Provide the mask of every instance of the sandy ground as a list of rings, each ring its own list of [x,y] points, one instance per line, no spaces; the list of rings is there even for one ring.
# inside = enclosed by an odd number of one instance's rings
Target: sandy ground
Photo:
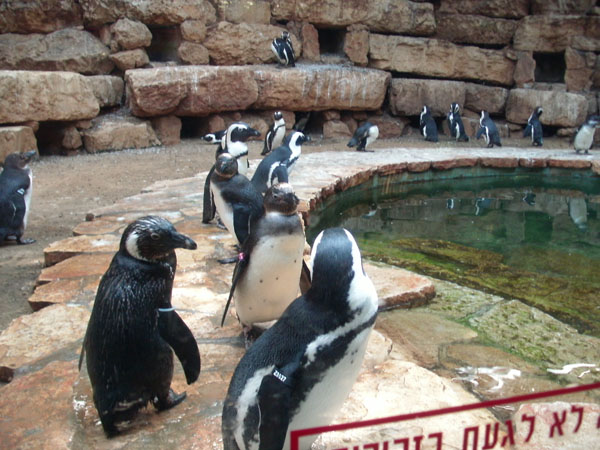
[[[27,301],[32,292],[43,265],[43,251],[50,243],[72,236],[72,229],[85,219],[86,213],[101,206],[110,205],[125,197],[139,193],[143,188],[158,180],[184,178],[209,169],[214,160],[214,147],[196,140],[185,140],[176,146],[95,154],[85,154],[69,157],[43,156],[31,164],[34,175],[34,189],[29,224],[24,237],[36,239],[34,244],[22,246],[10,243],[0,247],[0,331],[4,330],[15,317],[33,312]],[[303,153],[331,150],[346,150],[346,140],[317,142],[303,146]],[[428,144],[417,138],[403,139],[401,143],[397,140],[378,140],[373,144],[374,149],[398,146],[418,148]],[[250,158],[258,158],[263,144],[253,141],[250,145]],[[546,141],[545,148],[569,147],[563,139],[553,143]],[[524,146],[523,140],[515,140],[513,145]],[[472,142],[468,146],[480,146],[482,142]],[[443,142],[437,145],[453,145],[454,142]]]

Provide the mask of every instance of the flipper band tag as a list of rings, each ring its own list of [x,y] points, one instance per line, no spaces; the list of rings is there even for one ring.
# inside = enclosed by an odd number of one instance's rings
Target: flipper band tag
[[[173,307],[169,308],[158,308],[158,311],[161,312],[171,312],[175,310],[175,308]]]
[[[272,375],[280,381],[287,386],[292,387],[292,384],[290,378],[282,373],[276,368],[274,368],[272,372]]]

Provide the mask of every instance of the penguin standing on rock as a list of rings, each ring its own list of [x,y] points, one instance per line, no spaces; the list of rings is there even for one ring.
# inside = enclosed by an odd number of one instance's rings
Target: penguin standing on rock
[[[310,141],[310,137],[299,131],[295,131],[286,137],[283,144],[275,149],[260,162],[251,180],[256,190],[262,194],[266,192],[269,187],[276,183],[287,183],[289,180],[289,175],[301,154],[301,145]]]
[[[176,266],[175,248],[196,249],[196,243],[188,237],[177,232],[170,222],[158,216],[145,216],[128,225],[122,236],[119,249],[100,282],[85,336],[79,363],[80,368],[85,354],[87,368],[93,391],[93,401],[98,411],[103,428],[107,435],[111,436],[118,432],[117,423],[131,419],[137,411],[150,401],[157,410],[165,410],[174,407],[185,399],[186,393],[176,394],[170,387],[173,374],[173,350],[182,364],[188,385],[197,380],[200,372],[200,356],[196,340],[189,329],[171,305],[171,295]]]
[[[228,127],[219,145],[215,155],[216,160],[222,153],[228,153],[234,157],[238,162],[237,169],[240,174],[246,175],[249,169],[247,140],[253,136],[260,136],[260,132],[252,128],[248,124],[241,122],[236,122]],[[210,181],[215,165],[209,171],[204,184],[203,207],[203,223],[209,223],[215,216],[215,206],[210,191]]]
[[[574,141],[574,147],[577,154],[582,150],[587,155],[593,143],[594,133],[596,128],[600,122],[600,116],[590,116],[586,122],[581,126],[576,135]]]
[[[228,153],[222,153],[218,158],[210,182],[210,193],[214,201],[215,208],[228,231],[236,238],[239,244],[243,243],[248,237],[250,221],[262,214],[263,208],[263,198],[246,177],[238,172],[236,159]]]
[[[35,242],[35,240],[22,238],[27,225],[33,188],[33,181],[32,172],[28,165],[37,152],[33,150],[25,153],[17,153],[9,154],[5,159],[2,172],[0,172],[0,246],[6,239],[15,239],[18,244],[30,244]]]
[[[476,135],[476,139],[480,139],[483,134],[488,148],[492,148],[494,145],[501,146],[501,142],[499,134],[496,126],[489,116],[489,112],[482,110],[480,120],[480,127]]]
[[[367,151],[366,147],[376,140],[379,135],[379,130],[377,126],[367,121],[355,130],[353,136],[349,142],[348,142],[347,146],[351,148],[357,146],[357,151]]]
[[[264,213],[251,223],[249,236],[242,245],[241,252],[233,274],[232,285],[221,323],[224,323],[230,302],[234,298],[237,315],[247,337],[253,325],[278,319],[286,308],[297,296],[301,274],[305,241],[303,225],[297,210],[299,201],[290,184],[282,183],[269,187],[264,199]]]
[[[363,269],[360,251],[352,235],[343,228],[324,230],[315,240],[312,251],[312,285],[306,293],[292,302],[277,322],[256,340],[240,361],[231,380],[223,408],[222,427],[224,450],[235,450],[255,448],[268,449],[289,449],[290,443],[289,431],[328,425],[339,411],[350,391],[359,372],[369,336],[377,315],[377,292]]]
[[[523,137],[531,136],[533,146],[543,146],[543,134],[542,125],[539,118],[543,112],[543,108],[538,106],[534,110],[530,116],[528,120],[527,125],[524,130]]]
[[[291,67],[295,67],[295,54],[290,36],[288,31],[283,31],[281,37],[282,38],[274,38],[271,44],[271,49],[275,55],[280,65],[285,66]]]
[[[274,121],[265,136],[264,145],[261,155],[265,155],[271,152],[273,148],[276,148],[282,145],[285,134],[286,129],[285,125],[285,121],[281,112],[278,111],[274,113]]]
[[[459,141],[468,142],[469,138],[466,133],[462,119],[460,115],[460,106],[456,103],[452,103],[450,110],[447,117],[450,133],[454,137],[457,142]]]
[[[425,105],[422,110],[420,117],[420,130],[426,141],[434,142],[438,142],[438,132],[436,123],[431,114],[429,107]]]

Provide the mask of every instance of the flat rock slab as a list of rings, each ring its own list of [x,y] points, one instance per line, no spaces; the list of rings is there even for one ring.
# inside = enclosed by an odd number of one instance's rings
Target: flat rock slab
[[[46,267],[51,266],[79,254],[88,253],[115,253],[119,247],[119,240],[118,236],[111,234],[106,235],[82,236],[77,236],[63,240],[54,242],[44,249],[44,262]]]
[[[295,111],[324,110],[376,110],[382,105],[391,75],[383,71],[364,68],[298,64],[295,68],[278,69],[275,65],[255,66],[232,66],[228,67],[204,66],[169,67],[128,70],[125,75],[129,105],[134,115],[145,117],[173,114],[180,116],[202,116],[218,112],[251,109],[286,109],[293,103]]]

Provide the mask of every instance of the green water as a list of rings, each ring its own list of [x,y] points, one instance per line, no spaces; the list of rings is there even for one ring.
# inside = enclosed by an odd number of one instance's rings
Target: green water
[[[404,174],[394,179],[375,179],[365,185],[337,195],[311,216],[311,226],[307,231],[309,241],[324,227],[343,226],[355,234],[364,257],[400,266],[424,274],[509,298],[517,299],[548,313],[584,333],[600,337],[600,178],[586,171],[537,170],[533,172],[518,169],[510,171],[479,171],[471,178],[466,171],[443,172],[444,179],[436,179],[436,173],[420,174],[411,180]]]

